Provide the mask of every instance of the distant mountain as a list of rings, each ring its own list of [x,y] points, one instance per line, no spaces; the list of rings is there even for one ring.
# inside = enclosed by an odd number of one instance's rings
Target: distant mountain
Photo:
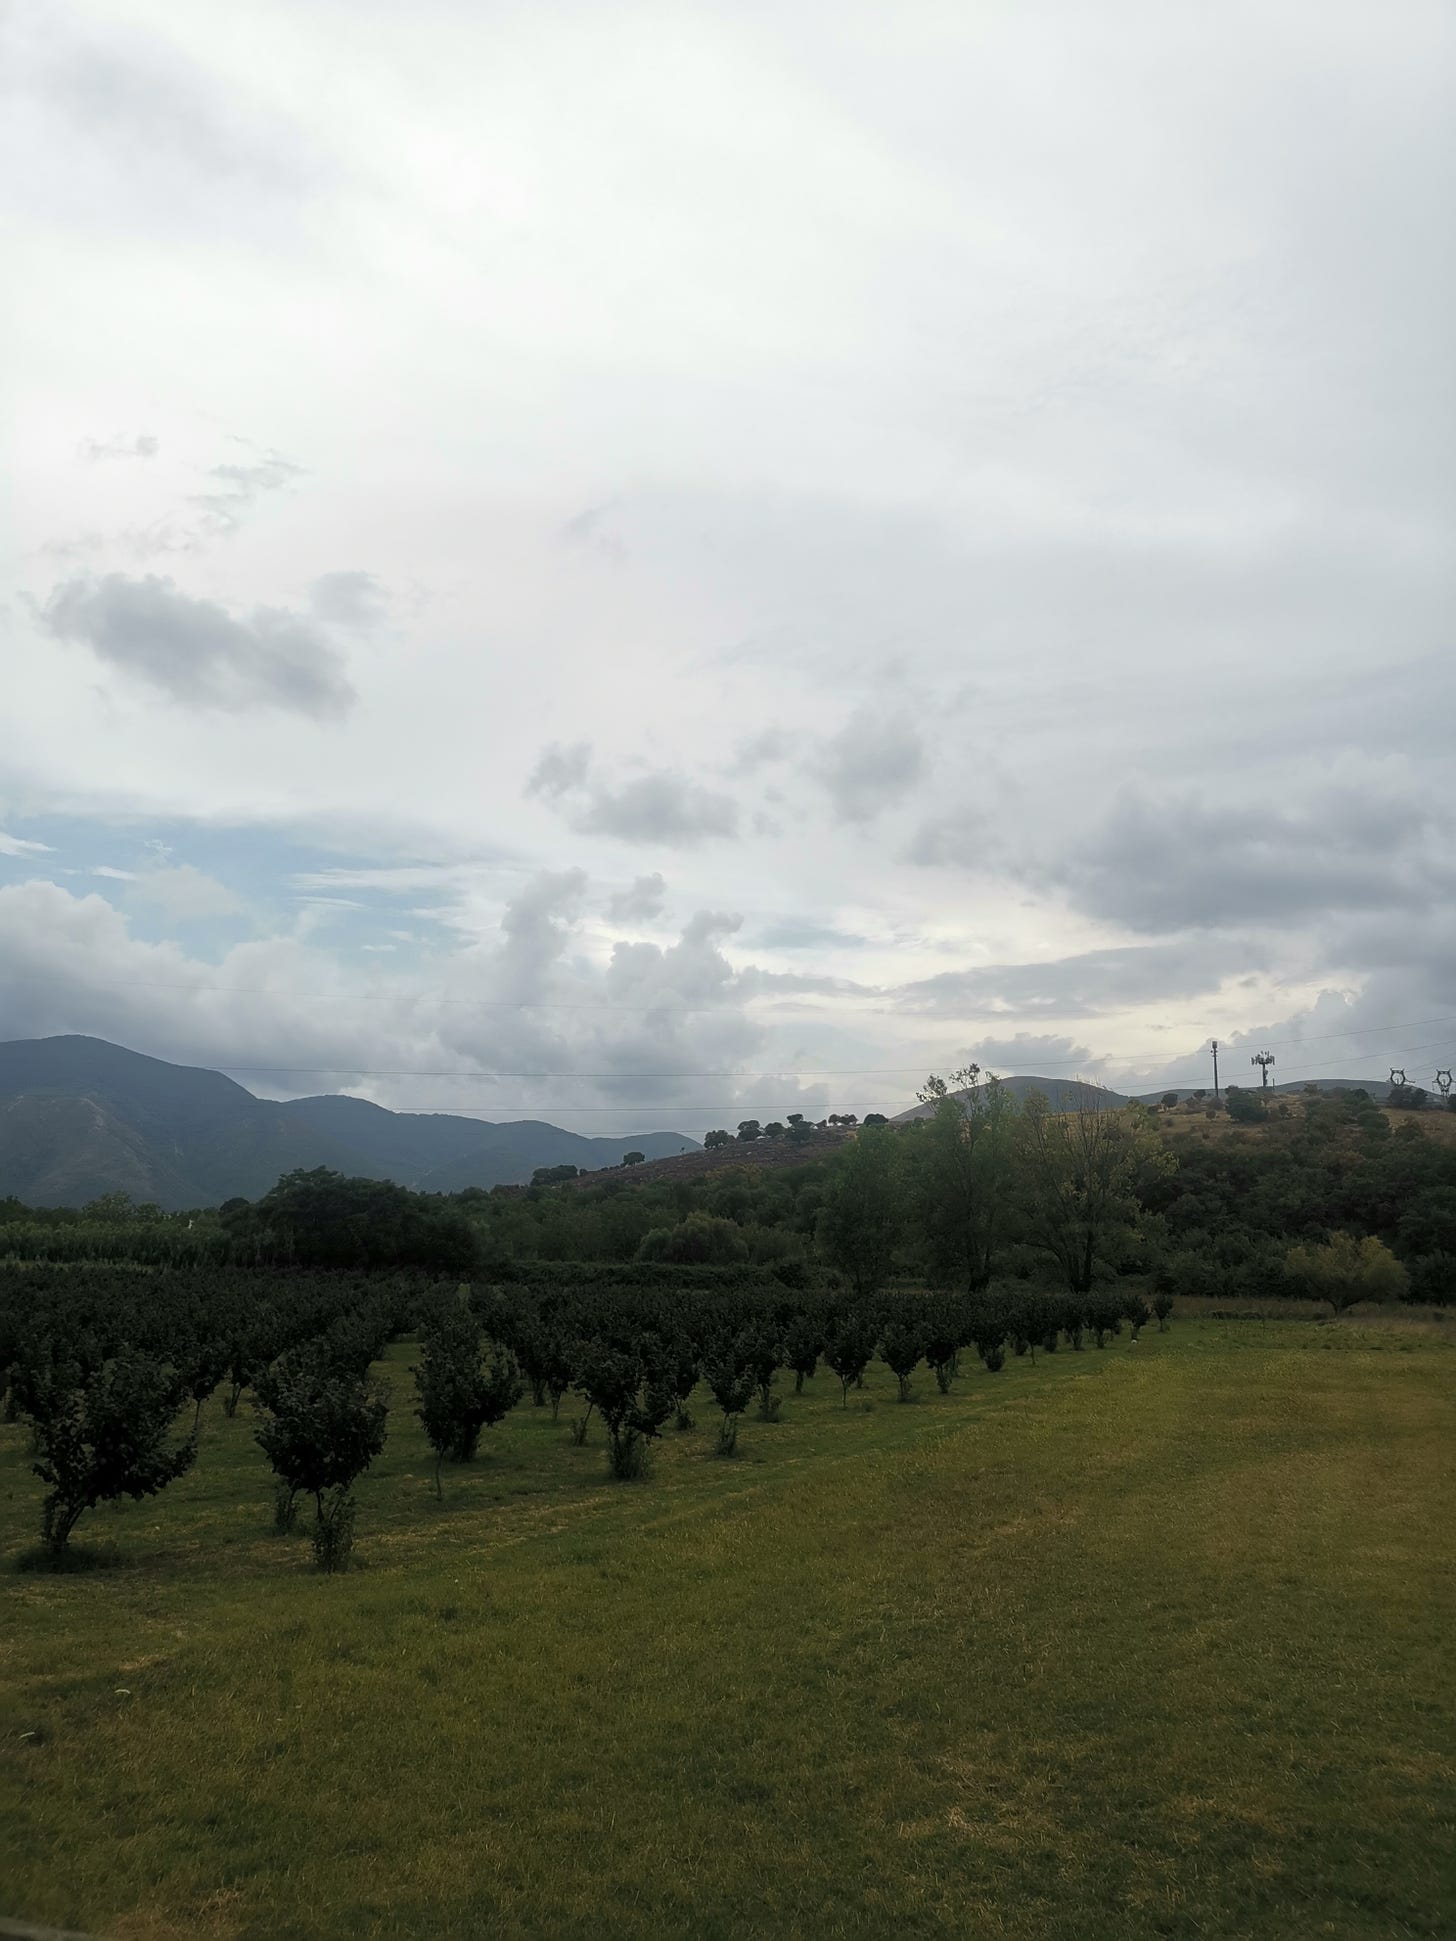
[[[337,1095],[278,1102],[261,1100],[217,1071],[173,1065],[88,1036],[0,1042],[0,1192],[36,1205],[79,1205],[114,1190],[173,1209],[216,1204],[233,1196],[258,1197],[289,1169],[318,1166],[440,1193],[528,1181],[536,1167],[569,1163],[593,1170],[617,1164],[629,1150],[652,1159],[699,1149],[699,1142],[681,1133],[661,1132],[590,1138],[538,1121],[499,1123],[453,1115],[395,1113],[366,1101]]]
[[[1000,1082],[1006,1091],[1019,1100],[1023,1100],[1034,1092],[1043,1093],[1054,1112],[1075,1110],[1079,1104],[1097,1102],[1108,1108],[1120,1107],[1130,1102],[1125,1096],[1098,1085],[1080,1080],[1017,1075],[1002,1078]],[[896,1116],[891,1122],[897,1124],[929,1116],[934,1107],[927,1105],[918,1105]],[[967,1095],[962,1092],[952,1095],[962,1099]]]

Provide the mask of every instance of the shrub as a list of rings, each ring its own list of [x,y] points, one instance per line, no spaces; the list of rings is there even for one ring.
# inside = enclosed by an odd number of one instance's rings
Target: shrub
[[[704,1364],[704,1378],[723,1415],[718,1434],[718,1454],[730,1457],[735,1452],[739,1420],[757,1386],[757,1377],[749,1361],[745,1343],[740,1339],[733,1342],[719,1342]]]
[[[1314,1298],[1328,1301],[1336,1316],[1360,1301],[1383,1301],[1403,1297],[1410,1283],[1406,1270],[1380,1239],[1370,1235],[1360,1240],[1347,1232],[1336,1232],[1327,1245],[1292,1248],[1286,1256],[1286,1271]]]
[[[842,1390],[842,1406],[847,1407],[847,1395],[849,1387],[860,1381],[873,1356],[874,1336],[858,1314],[848,1313],[837,1318],[829,1333],[825,1349],[825,1360],[840,1381]]]

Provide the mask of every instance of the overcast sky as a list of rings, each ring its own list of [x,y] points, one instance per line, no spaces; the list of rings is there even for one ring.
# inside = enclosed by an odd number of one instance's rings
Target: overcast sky
[[[1456,17],[1446,0],[1106,4],[439,0],[11,0],[0,62],[10,502],[0,529],[0,1037],[83,1031],[228,1072],[273,1095],[349,1089],[398,1107],[546,1117],[590,1133],[907,1105],[925,1074],[966,1062],[1134,1085],[1207,1082],[1209,1035],[1228,1041],[1227,1079],[1267,1043],[1282,1079],[1450,1065],[1456,1040],[1453,555],[1456,551]]]

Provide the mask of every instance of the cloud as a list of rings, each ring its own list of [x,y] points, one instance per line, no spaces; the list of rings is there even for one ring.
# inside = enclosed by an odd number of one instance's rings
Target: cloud
[[[388,611],[388,596],[382,584],[370,573],[360,570],[345,570],[328,573],[315,579],[309,587],[310,605],[316,617],[329,624],[365,631],[379,622]]]
[[[35,841],[14,837],[0,830],[0,855],[18,858],[53,853],[52,846]]]
[[[1230,976],[1266,968],[1267,950],[1225,939],[1217,949],[1197,940],[1099,949],[1041,962],[999,963],[942,973],[900,985],[892,995],[899,1009],[950,1018],[992,1014],[1064,1017],[1084,1017],[1125,1010],[1140,1003],[1191,997],[1214,991]]]
[[[1337,912],[1416,910],[1456,890],[1453,817],[1437,796],[1360,777],[1306,787],[1303,801],[1260,799],[1218,803],[1196,794],[1174,793],[1155,798],[1132,787],[1123,791],[1098,828],[1046,873],[1052,882],[1064,884],[1082,908],[1140,931],[1258,925],[1284,928]]]
[[[1088,1046],[1075,1042],[1068,1036],[1019,1032],[1009,1037],[984,1037],[969,1047],[966,1061],[979,1064],[983,1071],[993,1071],[1000,1075],[1059,1075],[1075,1069],[1081,1071],[1094,1069],[1105,1061],[1096,1057]]]
[[[836,735],[823,744],[814,765],[816,774],[829,793],[838,816],[852,823],[866,823],[902,800],[920,780],[926,769],[925,749],[919,732],[906,715],[884,716],[867,708],[859,710]]]
[[[121,434],[103,442],[90,437],[83,441],[78,454],[89,463],[115,459],[149,459],[156,456],[160,448],[160,441],[155,434],[143,433],[128,437]]]
[[[134,897],[157,908],[172,922],[197,921],[240,914],[245,907],[241,899],[222,882],[189,864],[150,870],[135,877]]]
[[[666,885],[661,873],[655,872],[649,875],[638,876],[627,889],[612,896],[607,905],[608,919],[615,923],[646,922],[660,915],[665,905]]]
[[[92,866],[89,873],[95,876],[110,880],[123,881],[137,881],[137,873],[107,865]]]
[[[276,453],[270,453],[250,464],[222,463],[209,468],[208,477],[220,482],[212,492],[194,495],[191,501],[205,509],[207,527],[216,534],[230,535],[239,528],[243,516],[263,494],[280,490],[305,474],[305,468]]]
[[[613,786],[591,778],[592,751],[590,744],[552,745],[542,752],[525,790],[559,806],[570,827],[581,834],[610,836],[626,842],[688,847],[716,838],[733,838],[738,832],[738,808],[732,798],[668,770],[653,770]]]
[[[43,612],[44,623],[55,637],[83,643],[104,662],[159,689],[181,705],[235,710],[267,706],[324,719],[344,714],[355,700],[339,653],[311,623],[285,609],[258,607],[247,620],[235,618],[216,602],[187,596],[168,578],[112,573],[98,579],[77,576],[55,588]]]
[[[995,852],[995,839],[988,820],[981,812],[965,809],[950,812],[928,819],[917,830],[906,850],[906,860],[918,865],[949,867],[965,870],[985,870],[992,864]]]

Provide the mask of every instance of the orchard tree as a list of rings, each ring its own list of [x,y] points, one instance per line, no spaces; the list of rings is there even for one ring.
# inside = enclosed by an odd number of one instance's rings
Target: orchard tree
[[[747,1345],[741,1337],[733,1341],[719,1341],[704,1361],[703,1376],[723,1416],[718,1433],[718,1454],[725,1457],[734,1455],[740,1419],[757,1387],[757,1378],[748,1356]]]
[[[824,1359],[841,1383],[843,1407],[847,1408],[848,1389],[861,1380],[873,1357],[875,1336],[858,1314],[848,1313],[837,1316],[829,1331]]]
[[[515,1357],[497,1342],[484,1343],[479,1325],[466,1308],[458,1306],[438,1314],[423,1334],[421,1361],[413,1370],[419,1401],[416,1414],[435,1453],[435,1484],[437,1497],[441,1496],[441,1465],[444,1460],[465,1464],[474,1458],[482,1428],[499,1423],[520,1398],[525,1385]]]
[[[333,1361],[322,1344],[311,1344],[272,1369],[258,1385],[259,1402],[266,1418],[255,1434],[279,1480],[278,1524],[290,1528],[292,1507],[299,1494],[314,1496],[316,1517],[312,1539],[317,1567],[330,1572],[346,1568],[352,1548],[355,1511],[352,1486],[384,1447],[388,1401],[381,1387]]]
[[[805,1380],[813,1378],[824,1346],[824,1334],[821,1326],[810,1314],[800,1311],[792,1317],[785,1332],[784,1345],[785,1364],[795,1373],[795,1394],[801,1394]]]
[[[31,1469],[48,1487],[42,1510],[42,1537],[54,1560],[61,1559],[80,1515],[98,1503],[127,1496],[137,1499],[156,1494],[193,1465],[197,1449],[195,1434],[177,1443],[172,1438],[177,1414],[189,1397],[185,1376],[133,1347],[104,1360],[53,1360],[43,1350],[19,1366],[15,1376],[19,1407],[32,1424],[36,1460]]]
[[[621,1348],[597,1341],[586,1346],[577,1380],[588,1401],[600,1414],[608,1430],[610,1472],[617,1480],[636,1480],[647,1473],[649,1445],[677,1404],[668,1369],[656,1365],[660,1358],[652,1351],[655,1344],[644,1341],[634,1348]]]
[[[924,1342],[921,1330],[910,1318],[896,1318],[886,1323],[881,1332],[880,1355],[897,1379],[899,1402],[910,1402],[912,1393],[911,1378],[924,1353]]]

